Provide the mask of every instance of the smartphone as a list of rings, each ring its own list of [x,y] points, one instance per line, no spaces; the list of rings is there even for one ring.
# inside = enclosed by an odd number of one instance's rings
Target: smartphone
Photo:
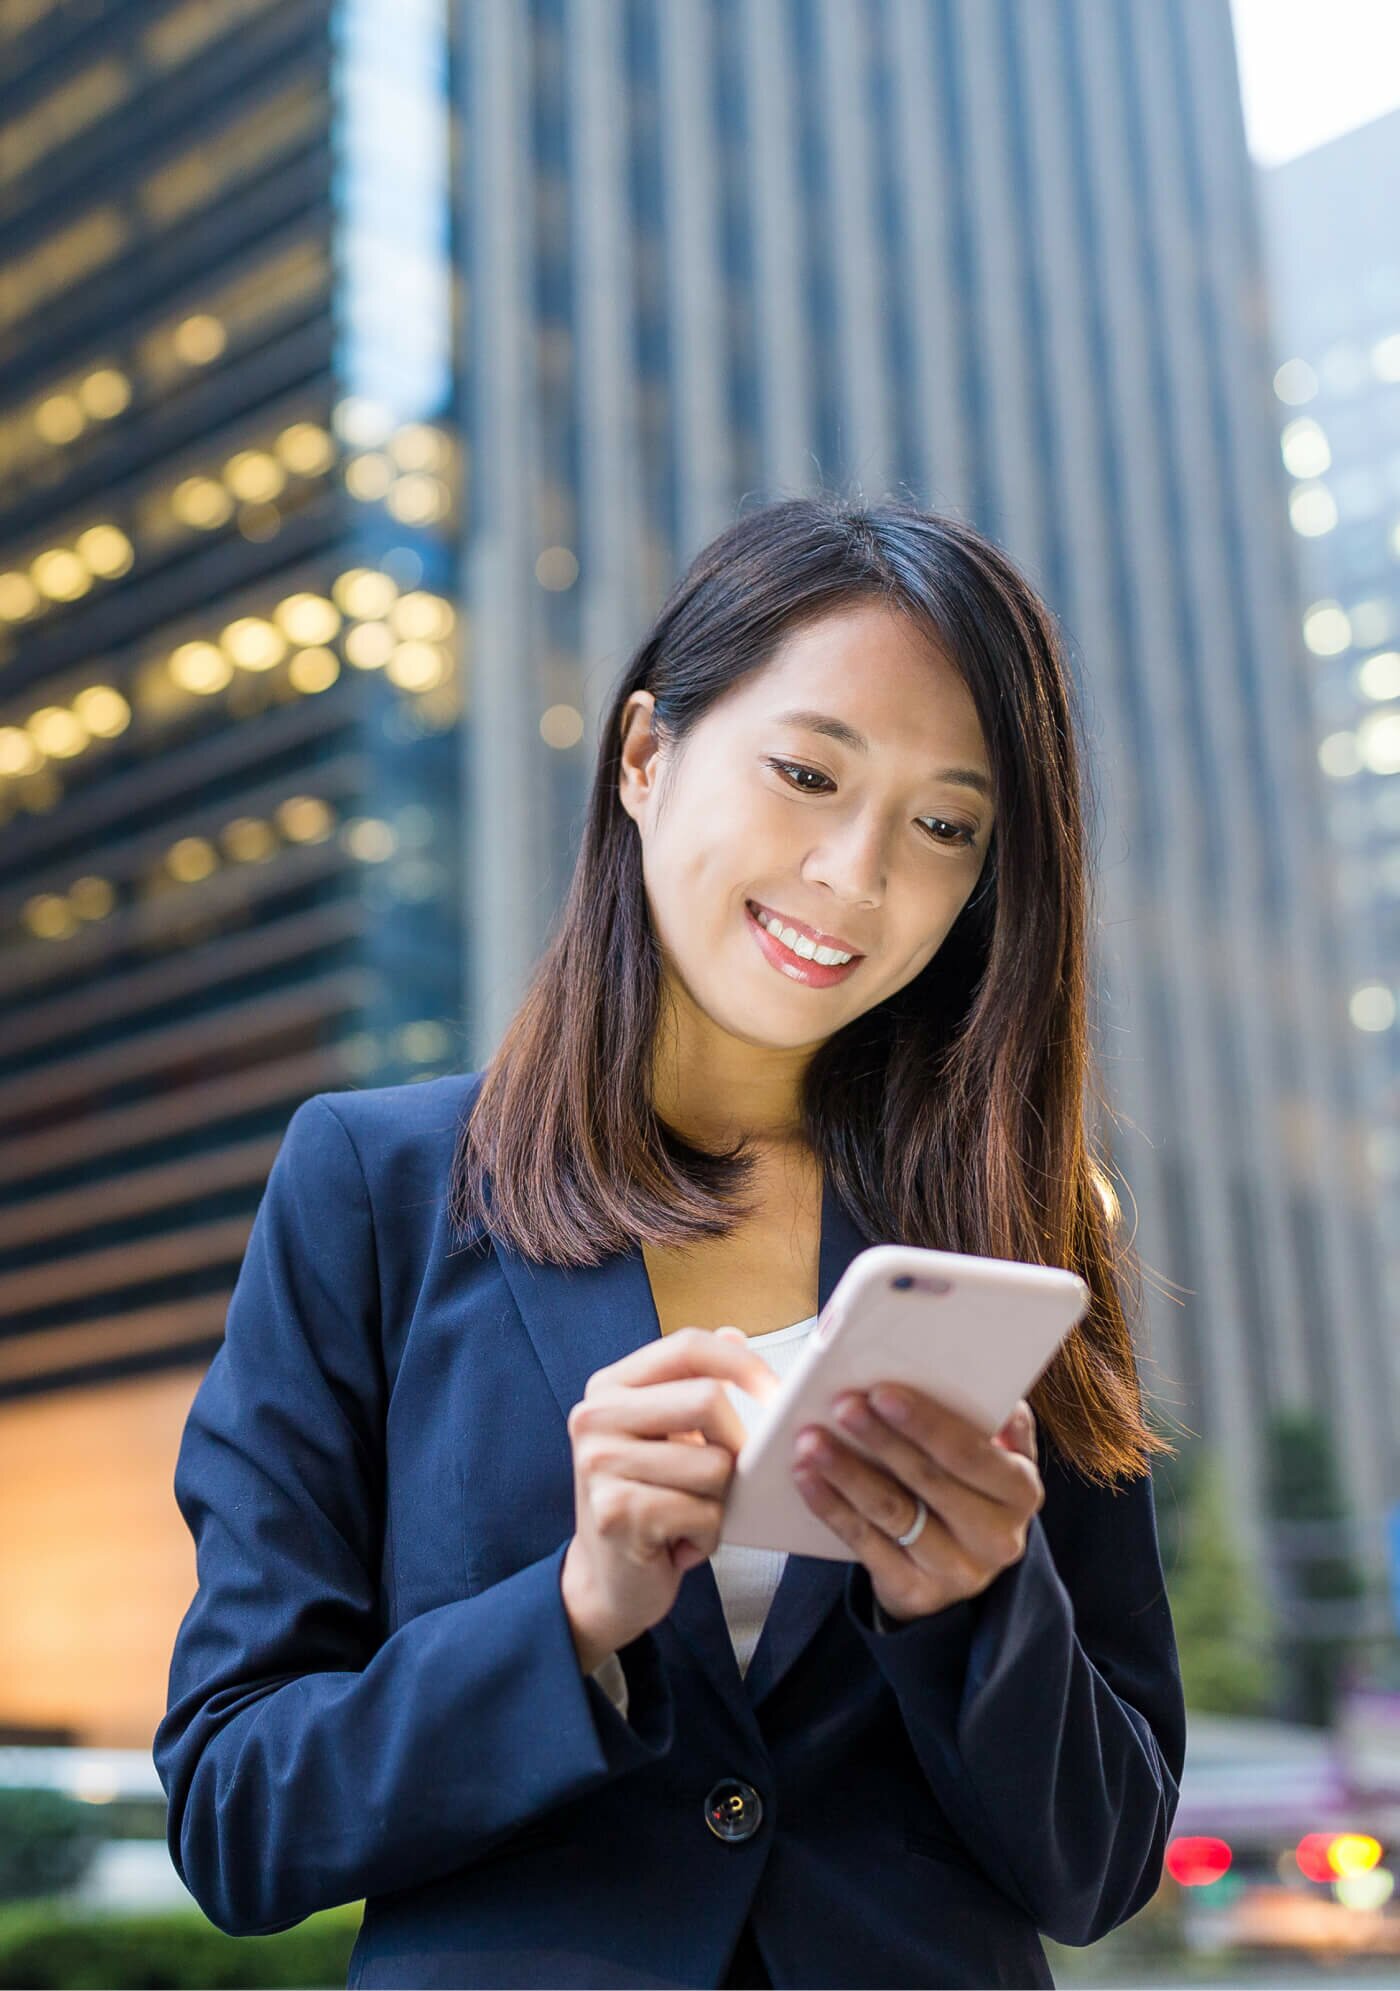
[[[833,1402],[847,1390],[866,1390],[880,1383],[907,1384],[945,1402],[991,1436],[1038,1379],[1070,1330],[1087,1313],[1092,1295],[1083,1279],[1066,1269],[895,1244],[869,1246],[852,1260],[832,1293],[797,1363],[754,1416],[754,1398],[726,1383],[748,1431],[730,1482],[721,1529],[722,1542],[847,1561],[856,1561],[855,1552],[808,1507],[791,1474],[797,1432],[807,1425],[824,1426],[857,1452],[865,1448],[833,1420]]]

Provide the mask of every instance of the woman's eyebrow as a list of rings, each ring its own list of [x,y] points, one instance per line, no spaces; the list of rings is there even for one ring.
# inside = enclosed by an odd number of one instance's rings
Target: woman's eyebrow
[[[795,725],[826,736],[860,753],[868,753],[870,749],[867,738],[847,722],[834,716],[807,709],[795,709],[777,715],[775,723]],[[934,779],[970,788],[987,800],[993,800],[990,780],[978,770],[954,767],[933,770]]]

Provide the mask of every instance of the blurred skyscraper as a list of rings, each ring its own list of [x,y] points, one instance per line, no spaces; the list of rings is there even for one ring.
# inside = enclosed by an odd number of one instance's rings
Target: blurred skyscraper
[[[1277,444],[1255,205],[1226,0],[867,0],[478,0],[463,11],[464,245],[473,309],[466,349],[475,500],[466,527],[474,642],[471,844],[480,970],[469,1008],[474,1064],[490,1053],[536,954],[574,851],[538,804],[548,780],[540,713],[577,704],[586,745],[574,768],[580,801],[607,689],[668,580],[742,505],[825,482],[875,498],[891,489],[967,515],[1020,560],[1063,617],[1086,688],[1103,780],[1104,1056],[1123,1123],[1114,1146],[1138,1204],[1137,1243],[1168,1288],[1150,1293],[1151,1380],[1188,1425],[1222,1445],[1247,1550],[1264,1557],[1261,1437],[1271,1409],[1315,1404],[1335,1433],[1375,1566],[1396,1463],[1397,1365],[1378,1284],[1376,1222],[1323,846],[1325,827]]]
[[[0,1723],[145,1744],[176,1610],[188,1599],[193,1564],[169,1494],[175,1435],[222,1323],[252,1216],[289,1113],[312,1091],[448,1069],[460,1063],[461,961],[455,580],[457,436],[453,365],[446,20],[434,5],[353,0],[7,0],[0,12],[0,1153],[0,1584],[6,1596]]]
[[[1400,1317],[1400,846],[1400,200],[1400,112],[1394,112],[1262,175],[1282,453],[1293,483],[1289,501],[1303,586],[1302,627],[1310,663],[1319,757],[1331,791],[1329,814],[1340,857],[1335,885],[1347,913],[1342,929],[1351,1018],[1366,1057],[1373,1165],[1382,1187],[1389,1245],[1388,1298],[1391,1319]]]
[[[1003,542],[1063,617],[1084,686],[1103,794],[1104,1056],[1149,1284],[1149,1382],[1168,1411],[1221,1442],[1248,1547],[1264,1555],[1259,1434],[1271,1405],[1318,1403],[1341,1438],[1353,1499],[1376,1522],[1395,1465],[1396,1395],[1322,851],[1320,786],[1292,588],[1252,199],[1224,0],[462,0],[155,0],[106,6],[14,0],[0,24],[0,713],[4,1191],[0,1301],[0,1577],[9,1603],[0,1722],[77,1722],[99,1740],[147,1741],[152,1680],[193,1577],[168,1490],[175,1435],[217,1333],[260,1186],[292,1106],[312,1091],[482,1063],[497,1042],[569,877],[605,693],[675,575],[740,506],[820,484],[958,511]],[[128,1552],[108,1571],[85,1516],[103,1502]],[[149,1607],[132,1628],[132,1557]]]

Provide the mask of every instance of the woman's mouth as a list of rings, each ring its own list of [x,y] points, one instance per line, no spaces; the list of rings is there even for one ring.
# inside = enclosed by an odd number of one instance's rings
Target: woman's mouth
[[[829,988],[848,978],[865,956],[857,954],[844,963],[819,960],[799,952],[780,936],[784,930],[805,947],[811,944],[792,927],[779,928],[779,916],[756,906],[755,902],[745,902],[746,921],[760,950],[772,966],[791,980],[816,988]],[[771,924],[766,927],[756,915],[760,909]]]

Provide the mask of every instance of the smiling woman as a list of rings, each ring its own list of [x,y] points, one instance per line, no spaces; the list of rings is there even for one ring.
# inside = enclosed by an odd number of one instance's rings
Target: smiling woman
[[[1184,1757],[1184,1713],[1146,1468],[1161,1442],[1143,1415],[1125,1301],[1128,1252],[1087,1122],[1089,897],[1075,720],[1051,618],[1003,555],[965,525],[907,507],[796,498],[747,514],[699,555],[621,676],[603,729],[583,843],[559,927],[489,1068],[428,1083],[316,1096],[296,1111],[267,1184],[218,1353],[192,1404],[174,1484],[198,1551],[199,1589],[178,1636],[155,1757],[169,1800],[167,1839],[182,1880],[221,1928],[266,1933],[340,1900],[367,1902],[349,1977],[354,1986],[1051,1984],[1038,1933],[1083,1945],[1132,1915],[1157,1889]],[[746,1432],[735,1398],[763,1399],[797,1360],[846,1267],[868,1243],[904,1242],[1069,1266],[1091,1287],[1092,1306],[1044,1377],[995,1434],[891,1378],[831,1405],[831,1427],[794,1434],[793,1482],[850,1556],[785,1555],[722,1540],[725,1501]]]
[[[820,496],[782,501],[745,515],[695,558],[621,676],[604,723],[583,844],[558,930],[489,1069],[457,1155],[453,1215],[467,1224],[490,1203],[492,1229],[533,1259],[584,1266],[641,1241],[653,1278],[693,1322],[768,1269],[748,1329],[780,1327],[816,1295],[817,1189],[828,1180],[874,1237],[1070,1267],[1091,1285],[1093,1308],[1031,1397],[1042,1426],[1067,1459],[1094,1479],[1141,1472],[1166,1443],[1144,1419],[1128,1321],[1139,1277],[1084,1107],[1099,1100],[1086,1017],[1090,905],[1085,819],[1088,801],[1070,680],[1050,613],[997,547],[963,523],[896,503],[859,510]]]

